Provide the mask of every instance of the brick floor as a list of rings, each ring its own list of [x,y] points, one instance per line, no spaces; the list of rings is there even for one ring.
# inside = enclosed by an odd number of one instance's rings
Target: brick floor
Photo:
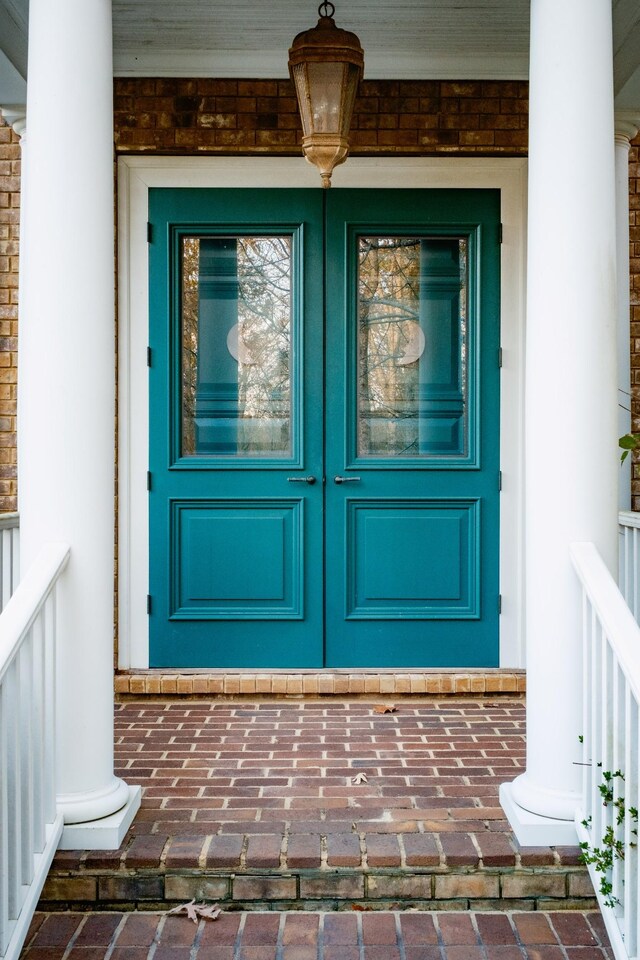
[[[344,701],[126,701],[115,706],[116,773],[143,788],[142,806],[119,852],[58,852],[43,894],[43,907],[105,904],[153,907],[157,903],[203,896],[206,878],[208,895],[239,906],[292,908],[305,899],[330,902],[366,901],[384,909],[411,899],[447,901],[450,906],[471,906],[474,899],[518,909],[541,897],[537,906],[548,910],[558,898],[586,910],[592,892],[575,848],[519,848],[498,802],[498,786],[521,773],[525,760],[525,707],[522,698],[491,699],[402,699],[393,713],[375,712],[387,699]]]
[[[284,912],[222,913],[216,921],[200,920],[196,925],[186,917],[156,913],[100,913],[85,915],[78,913],[36,913],[22,955],[22,960],[227,960],[395,960],[575,960],[613,960],[600,914],[576,912],[503,913],[391,912],[369,913]]]

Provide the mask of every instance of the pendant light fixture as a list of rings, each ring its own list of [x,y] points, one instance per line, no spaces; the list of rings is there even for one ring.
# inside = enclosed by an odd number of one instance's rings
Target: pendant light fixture
[[[318,167],[324,188],[330,187],[333,168],[344,162],[349,154],[349,131],[358,84],[364,65],[364,55],[359,39],[355,34],[337,27],[333,19],[335,6],[325,0],[318,9],[319,19],[316,26],[296,36],[289,51],[289,71],[295,85],[303,129],[302,151],[306,159]]]

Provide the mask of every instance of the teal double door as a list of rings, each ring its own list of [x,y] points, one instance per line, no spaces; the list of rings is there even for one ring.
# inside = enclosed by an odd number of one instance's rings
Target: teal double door
[[[153,189],[150,195],[150,665],[158,667],[298,668],[343,667],[478,667],[498,664],[499,398],[499,195],[494,191],[437,190]]]

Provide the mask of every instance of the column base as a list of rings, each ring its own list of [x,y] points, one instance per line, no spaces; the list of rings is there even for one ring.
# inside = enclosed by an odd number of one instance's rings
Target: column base
[[[530,812],[519,806],[514,797],[513,783],[505,783],[500,786],[499,795],[501,806],[505,812],[510,825],[518,841],[521,846],[575,846],[578,842],[577,831],[573,820],[562,820],[543,816]]]
[[[141,804],[141,786],[127,786],[128,798],[124,806],[113,814],[87,822],[70,824],[65,824],[58,848],[62,850],[118,850]]]

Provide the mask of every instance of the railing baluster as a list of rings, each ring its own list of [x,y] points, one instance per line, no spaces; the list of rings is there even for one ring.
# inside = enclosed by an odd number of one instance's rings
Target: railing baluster
[[[57,611],[57,599],[54,591],[47,599],[43,611],[44,637],[44,658],[45,690],[43,705],[44,729],[44,745],[43,796],[45,820],[48,824],[55,818],[56,807],[55,760],[55,697],[56,685],[55,662],[55,630]]]
[[[45,808],[43,794],[44,762],[43,750],[44,734],[45,665],[43,610],[41,611],[32,628],[33,652],[33,695],[32,708],[33,712],[32,743],[33,773],[34,778],[32,824],[33,848],[35,853],[41,853],[45,845]]]
[[[637,849],[632,846],[637,840],[633,833],[634,827],[631,816],[626,816],[624,826],[625,859],[624,864],[624,897],[625,907],[623,925],[623,933],[629,954],[634,957],[637,953],[638,941],[638,911],[637,907],[638,895],[638,860]],[[638,800],[638,761],[637,752],[632,749],[633,742],[637,742],[638,724],[638,705],[631,692],[630,685],[626,683],[625,696],[624,729],[628,734],[625,739],[624,758],[625,782],[625,801],[629,808],[637,806]]]
[[[19,661],[16,657],[7,672],[6,695],[7,708],[5,717],[7,734],[7,768],[8,804],[7,809],[8,819],[11,826],[7,839],[8,859],[8,912],[9,920],[15,920],[19,914],[20,860],[20,773],[20,759],[18,745],[18,724],[17,720],[19,709]]]
[[[6,605],[17,585],[19,574],[19,526],[18,514],[13,513],[9,514],[0,514],[0,612]]]
[[[613,694],[611,703],[610,736],[612,743],[612,772],[624,771],[624,701],[625,679],[618,663],[614,659],[613,652],[608,642],[607,647],[609,659],[613,673]],[[613,896],[618,902],[614,909],[614,913],[619,917],[623,916],[625,901],[624,876],[624,861],[614,860],[612,874]],[[616,841],[624,841],[624,821],[618,825],[618,808],[617,803],[624,803],[625,793],[625,781],[618,777],[614,777],[612,786],[614,799],[614,805],[612,809],[612,824]]]
[[[34,797],[33,714],[33,626],[29,631],[18,653],[20,665],[20,694],[19,739],[21,770],[21,801],[22,807],[21,818],[22,822],[21,837],[21,875],[22,885],[29,886],[33,877],[33,819]]]
[[[50,863],[62,830],[62,819],[56,808],[55,783],[55,662],[56,618],[55,592],[58,579],[68,560],[69,548],[63,545],[51,545],[45,548],[0,615],[0,960],[17,960]],[[7,531],[0,522],[0,536],[4,542]]]
[[[9,807],[8,778],[9,763],[8,758],[8,735],[9,731],[8,698],[6,690],[0,684],[0,770],[2,774],[0,778],[0,953],[4,953],[9,941],[9,819],[8,813]]]
[[[637,960],[640,943],[640,859],[637,843],[637,810],[640,805],[640,729],[640,627],[593,544],[581,543],[571,546],[573,562],[583,590],[583,723],[585,730],[583,762],[588,763],[583,778],[582,806],[576,825],[581,842],[586,842],[590,850],[612,848],[612,867],[603,876],[595,863],[589,867],[616,960]],[[634,561],[640,549],[640,517],[636,516],[623,525],[624,541],[620,546],[622,588],[631,602],[637,594],[636,582]],[[601,880],[610,880],[611,893],[601,889]]]

